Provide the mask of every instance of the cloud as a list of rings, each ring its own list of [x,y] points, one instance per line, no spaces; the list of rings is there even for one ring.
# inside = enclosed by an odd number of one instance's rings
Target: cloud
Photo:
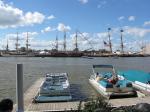
[[[97,4],[97,8],[102,8],[106,3],[107,5],[107,1],[100,1],[98,5]]]
[[[134,16],[129,16],[128,19],[128,21],[135,21],[136,17]],[[121,16],[117,18],[119,19],[117,20],[121,21],[125,19],[125,17],[123,16]]]
[[[133,16],[129,16],[128,19],[130,21],[135,21],[135,18],[137,17]]]
[[[10,34],[8,34],[5,36],[5,40],[7,37],[7,39],[16,41],[17,33],[16,34],[14,33]],[[21,32],[23,33],[18,33],[19,40],[26,40],[27,34],[27,32]],[[28,32],[28,38],[31,39],[32,39],[38,35],[38,33],[36,32]]]
[[[51,32],[51,31],[55,31],[56,29],[49,26],[49,27],[44,28],[46,29],[41,30],[42,33]]]
[[[10,50],[15,49],[15,45],[17,36],[17,34],[13,33],[9,34],[5,35],[6,36],[2,39],[1,40],[1,45],[4,50],[6,48],[7,40],[8,40],[9,45],[9,49],[12,49]],[[19,42],[20,46],[18,47],[25,47],[26,46],[27,32],[21,32],[23,33],[19,33],[18,35],[19,39]],[[31,43],[38,34],[37,32],[28,32],[29,45]]]
[[[40,24],[44,21],[45,17],[42,13],[36,12],[30,12],[24,13],[21,9],[13,7],[13,6],[6,4],[2,1],[0,1],[0,13],[1,11],[0,16],[0,28],[16,27],[21,26],[27,26],[36,24]]]
[[[137,27],[131,27],[128,26],[124,27],[124,29],[125,33],[136,37],[144,37],[148,34],[150,33],[150,29],[146,29]]]
[[[51,41],[43,40],[35,40],[31,42],[31,47],[38,48],[38,50],[40,46],[40,49],[45,49],[50,48],[50,44],[54,42]]]
[[[88,0],[79,0],[80,3],[84,4],[88,3]]]
[[[53,15],[51,15],[46,18],[49,20],[51,20],[57,18]]]
[[[97,50],[101,49],[105,49],[109,50],[109,47],[104,46],[103,41],[103,40],[107,42],[108,42],[108,33],[107,31],[105,32],[92,33],[84,32],[82,34],[80,33],[78,33],[78,48],[81,50],[93,50],[93,49]],[[123,35],[124,35],[123,39],[125,47],[124,50],[127,51],[140,50],[140,46],[139,43],[141,39],[140,37],[144,37],[150,33],[150,30],[148,29],[147,29],[136,27],[125,26],[121,28],[125,30],[124,31]],[[120,47],[120,28],[116,27],[117,28],[113,28],[111,32],[111,39],[112,43],[113,51],[122,49]],[[69,35],[72,38],[69,38],[67,40],[67,50],[73,50],[75,47],[75,38],[76,34],[74,33]],[[61,40],[59,40],[59,50],[63,50],[63,39]],[[44,46],[44,41],[42,45]],[[55,43],[55,41],[51,42],[54,43]],[[45,44],[48,45],[48,44],[49,43]],[[134,47],[137,46],[136,48]],[[51,48],[50,46],[49,48]],[[39,44],[40,46],[40,43]]]
[[[145,21],[144,24],[144,26],[150,26],[150,21]]]
[[[120,21],[126,18],[123,16],[121,16],[117,19]]]
[[[91,34],[87,32],[82,32],[84,33],[78,33],[77,35],[78,39],[77,37],[78,45],[79,49],[82,50],[91,50],[96,49],[97,50],[103,47],[101,45],[103,44],[100,44],[104,41],[100,38],[97,38],[97,34],[95,37],[95,34]],[[75,47],[74,43],[75,45],[75,38],[76,34],[75,33],[70,35],[71,39],[70,44],[71,42],[74,46],[72,47],[76,48]]]
[[[69,26],[64,25],[63,23],[59,23],[57,29],[57,30],[63,32],[72,30],[71,29],[71,27]]]
[[[98,35],[96,36],[102,39],[108,38],[108,33],[106,32],[101,32],[103,33],[99,33],[95,34]]]
[[[80,37],[84,39],[85,37],[86,39],[91,36],[90,35],[88,32],[85,32],[81,33],[81,32],[77,35]]]
[[[46,17],[42,14],[38,12],[32,12],[34,13],[30,12],[27,12],[24,16],[24,18],[22,22],[23,25],[30,25],[37,24],[41,24],[45,18]]]

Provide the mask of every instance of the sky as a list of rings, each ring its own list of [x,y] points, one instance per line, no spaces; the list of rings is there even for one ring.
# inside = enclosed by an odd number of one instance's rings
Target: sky
[[[150,0],[4,0],[0,0],[0,49],[6,49],[7,39],[9,44],[9,49],[15,49],[16,38],[18,33],[20,47],[24,47],[26,43],[27,31],[29,39],[30,48],[35,49],[54,49],[56,44],[55,40],[57,35],[59,42],[59,50],[63,50],[63,36],[65,31],[67,35],[67,50],[73,50],[75,47],[75,36],[76,30],[78,33],[78,46],[80,50],[93,49],[97,50],[102,49],[110,49],[104,45],[104,41],[108,44],[108,30],[109,26],[112,30],[110,31],[113,51],[120,50],[120,30],[122,29],[124,30],[123,35],[124,49],[127,51],[138,51],[145,45],[150,43],[150,16],[149,12],[150,8]]]

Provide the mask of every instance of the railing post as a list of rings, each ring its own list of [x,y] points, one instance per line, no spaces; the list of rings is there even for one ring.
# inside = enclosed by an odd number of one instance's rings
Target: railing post
[[[23,112],[24,110],[24,105],[23,100],[24,102],[23,97],[23,65],[21,64],[17,64],[16,67],[16,96],[17,108],[17,112]]]

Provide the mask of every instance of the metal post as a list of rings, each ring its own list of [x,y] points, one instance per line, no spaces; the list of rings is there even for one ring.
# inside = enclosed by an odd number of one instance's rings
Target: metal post
[[[16,94],[17,108],[17,112],[23,112],[24,110],[23,95],[23,65],[21,64],[17,64],[16,67]]]

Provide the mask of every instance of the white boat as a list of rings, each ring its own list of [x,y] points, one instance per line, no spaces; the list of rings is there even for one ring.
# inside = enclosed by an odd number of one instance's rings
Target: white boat
[[[44,102],[59,101],[67,101],[72,99],[70,92],[70,87],[68,79],[68,77],[67,73],[50,73],[52,74],[47,74],[44,81],[42,83],[39,89],[38,93],[35,98],[34,97],[35,102]]]
[[[132,96],[136,96],[136,93],[133,88],[132,83],[125,79],[124,77],[117,74],[116,73],[114,67],[111,65],[93,65],[93,73],[90,78],[89,81],[94,88],[102,95],[105,97],[109,98],[114,97],[122,97],[127,96],[125,97]],[[105,69],[103,72],[102,69]]]

